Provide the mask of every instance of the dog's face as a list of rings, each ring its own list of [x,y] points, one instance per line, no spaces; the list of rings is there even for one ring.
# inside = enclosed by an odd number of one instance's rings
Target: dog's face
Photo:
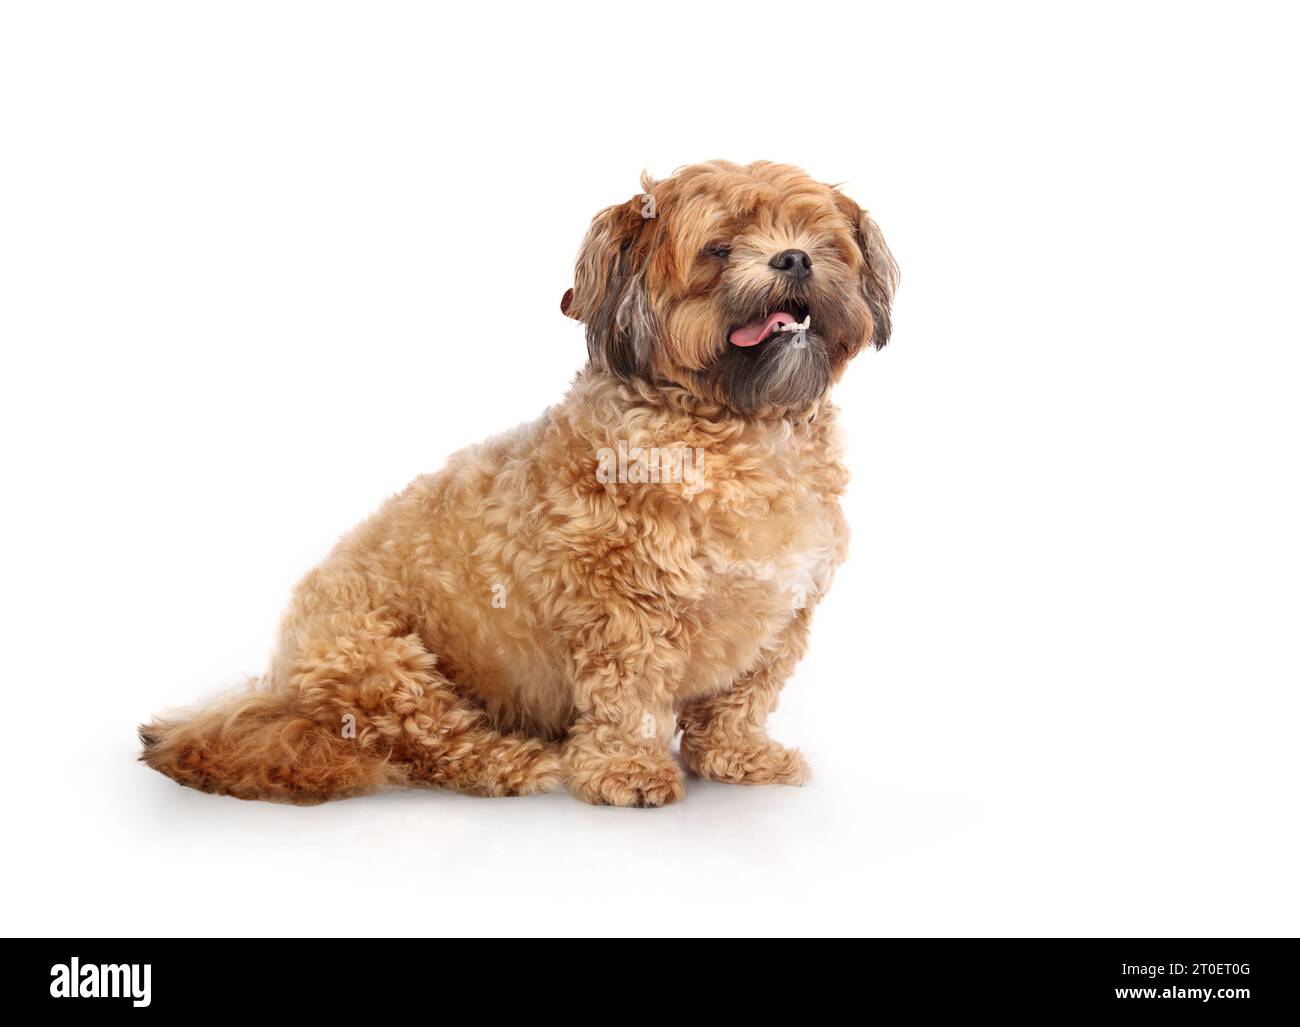
[[[622,378],[673,383],[743,415],[786,416],[806,411],[838,377],[849,359],[869,344],[883,347],[890,333],[890,306],[898,271],[876,225],[851,199],[790,166],[760,162],[747,166],[713,162],[690,166],[659,182],[642,177],[643,194],[597,215],[578,255],[574,286],[564,297],[563,311],[586,324],[590,360]]]

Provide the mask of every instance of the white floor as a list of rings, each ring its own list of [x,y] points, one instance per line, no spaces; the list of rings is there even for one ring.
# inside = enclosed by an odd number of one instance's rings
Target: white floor
[[[31,756],[8,783],[6,933],[73,934],[814,933],[880,934],[1241,935],[1294,933],[1299,907],[1291,721],[1259,721],[1268,711],[1248,700],[1239,712],[1211,703],[1192,713],[1099,684],[1095,701],[1068,694],[1045,676],[1040,690],[988,691],[989,680],[929,682],[946,646],[889,642],[898,619],[887,614],[861,625],[847,595],[827,603],[814,646],[774,723],[780,738],[803,744],[817,775],[806,789],[743,788],[693,781],[681,805],[647,811],[590,808],[564,795],[486,801],[430,791],[407,791],[306,809],[245,802],[187,791],[133,761],[130,712],[108,698],[40,715],[40,731],[23,730],[17,744]],[[863,640],[852,660],[828,642],[837,636]],[[900,657],[892,675],[873,676],[883,653]]]

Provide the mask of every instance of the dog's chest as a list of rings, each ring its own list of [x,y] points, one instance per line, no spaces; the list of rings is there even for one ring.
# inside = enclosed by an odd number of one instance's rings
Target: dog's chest
[[[703,533],[698,560],[706,581],[705,592],[693,612],[694,631],[691,638],[691,673],[683,684],[682,700],[723,691],[757,662],[763,651],[777,649],[789,624],[802,609],[814,605],[830,586],[835,568],[843,559],[847,543],[847,530],[836,496],[812,487],[797,487],[777,497],[738,503],[713,515]]]
[[[742,595],[751,600],[760,599],[762,609],[773,608],[788,613],[803,607],[810,597],[817,597],[828,585],[844,540],[840,527],[841,518],[837,506],[832,509],[811,505],[786,514],[736,520],[734,533],[730,532],[702,551],[702,564],[709,577],[709,599],[716,606],[730,596]]]

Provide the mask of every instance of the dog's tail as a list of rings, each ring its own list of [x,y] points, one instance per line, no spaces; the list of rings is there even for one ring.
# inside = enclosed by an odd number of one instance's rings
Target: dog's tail
[[[286,689],[266,689],[255,685],[224,697],[206,708],[171,718],[157,719],[138,728],[143,748],[140,760],[181,784],[202,790],[248,799],[268,799],[307,804],[371,792],[404,780],[403,769],[345,736],[341,729],[324,725],[303,714],[296,704],[296,693]]]

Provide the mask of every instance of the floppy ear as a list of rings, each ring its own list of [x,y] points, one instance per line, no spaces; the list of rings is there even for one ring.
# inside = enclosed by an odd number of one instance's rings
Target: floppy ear
[[[585,324],[590,361],[625,379],[648,372],[657,328],[656,320],[650,307],[644,277],[654,218],[654,207],[639,196],[624,204],[606,209],[595,217],[578,254],[573,288],[566,293],[560,307],[565,314]]]
[[[855,202],[846,196],[837,193],[837,202],[854,227],[857,242],[863,257],[862,287],[873,321],[872,342],[878,350],[887,343],[891,332],[890,308],[899,282],[899,270],[879,228],[867,212],[859,208]]]

